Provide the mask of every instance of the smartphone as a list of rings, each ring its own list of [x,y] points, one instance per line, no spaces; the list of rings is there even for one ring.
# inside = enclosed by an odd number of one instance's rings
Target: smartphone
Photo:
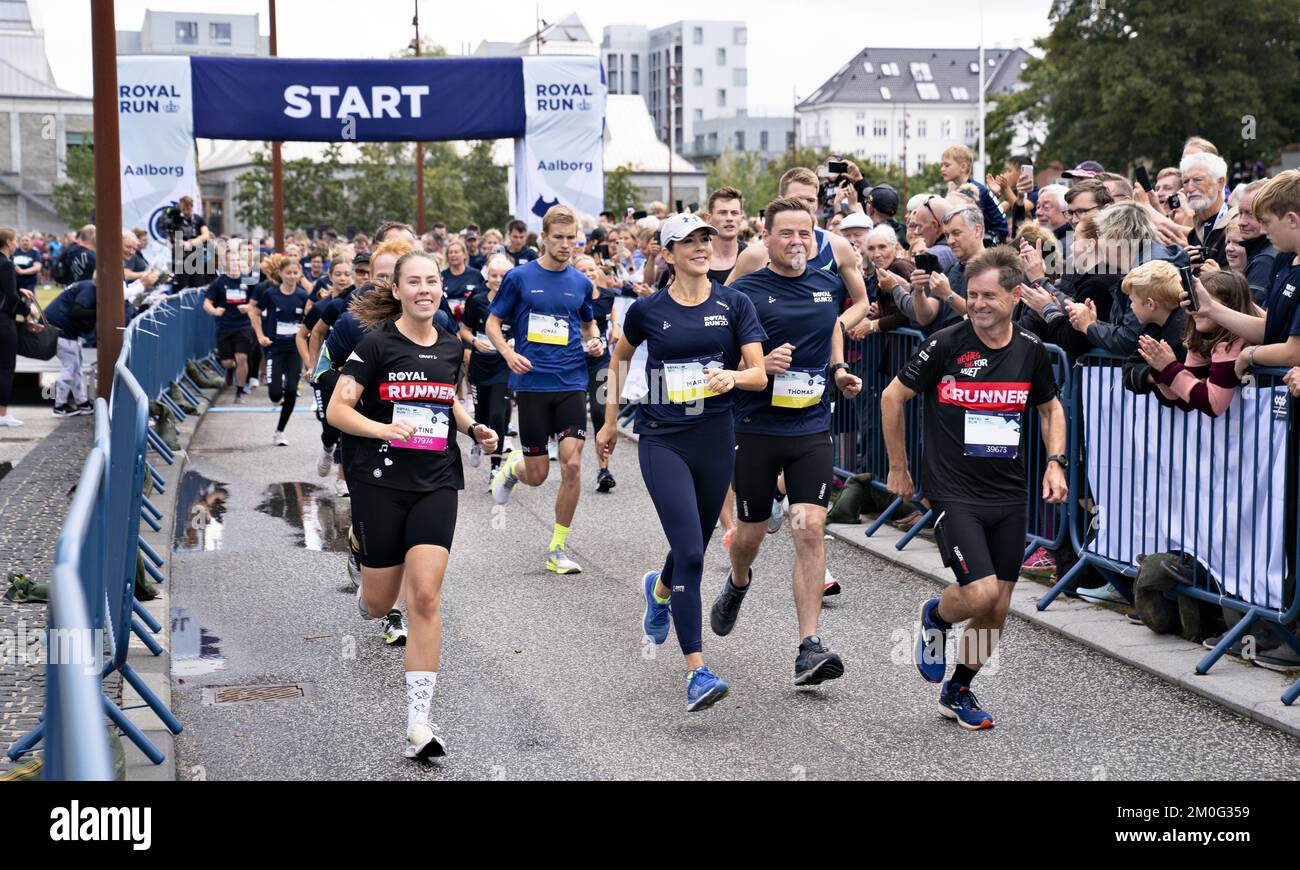
[[[845,161],[832,160],[827,163],[827,171],[832,175],[836,175],[846,173],[848,168],[847,162]]]
[[[1167,206],[1171,211],[1175,211],[1181,208],[1181,200],[1179,194],[1173,193],[1167,198]]]
[[[1189,303],[1188,310],[1192,312],[1199,312],[1199,299],[1193,284],[1193,270],[1191,266],[1182,266],[1178,269],[1183,289],[1188,295],[1189,299]]]
[[[683,212],[683,201],[679,200],[675,201],[676,208],[676,212],[680,214]]]
[[[1021,166],[1020,173],[1020,177],[1028,181],[1032,184],[1034,176],[1033,165],[1031,164],[1026,164]]]
[[[1148,170],[1145,166],[1140,164],[1136,166],[1135,173],[1136,182],[1144,191],[1151,192],[1153,188]]]
[[[931,253],[927,252],[925,253],[917,254],[915,258],[915,265],[917,269],[929,273],[941,272],[938,257]]]
[[[637,211],[632,214],[633,219],[640,220],[648,216],[648,212],[644,211]]]

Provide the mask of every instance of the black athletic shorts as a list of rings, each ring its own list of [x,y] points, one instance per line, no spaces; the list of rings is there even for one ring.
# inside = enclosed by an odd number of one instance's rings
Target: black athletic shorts
[[[360,561],[364,566],[377,569],[393,567],[404,563],[408,550],[419,545],[434,545],[450,550],[453,540],[457,517],[458,491],[449,487],[427,492],[401,490],[358,481],[349,475],[348,484],[351,500],[352,527],[360,546]]]
[[[240,353],[252,355],[254,344],[254,334],[250,331],[218,333],[217,340],[218,360],[235,360],[235,354]]]
[[[549,438],[554,434],[559,441],[567,438],[586,439],[587,413],[587,395],[585,390],[560,392],[516,392],[515,399],[518,409],[518,429],[522,453],[526,456],[546,455]]]
[[[1010,505],[993,505],[955,502],[930,501],[935,518],[934,527],[936,541],[945,565],[952,570],[959,584],[963,586],[992,575],[1002,581],[1014,582],[1018,581],[1024,555],[1027,508],[1025,503]]]
[[[808,504],[827,507],[833,479],[833,461],[831,437],[827,432],[796,436],[776,436],[737,432],[733,484],[737,513],[740,521],[754,523],[767,521],[770,516],[780,474],[784,471],[786,492],[791,505]]]

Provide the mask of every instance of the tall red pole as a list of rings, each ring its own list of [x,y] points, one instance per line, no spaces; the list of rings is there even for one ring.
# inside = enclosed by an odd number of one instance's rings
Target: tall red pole
[[[284,251],[285,243],[283,183],[283,167],[280,141],[272,141],[271,146],[272,199],[274,250],[278,252]],[[276,0],[269,0],[269,52],[272,57],[278,56],[277,35]]]
[[[416,170],[416,227],[418,236],[423,236],[425,228],[424,160],[422,142],[416,142],[415,166]],[[413,20],[415,31],[414,56],[418,59],[421,55],[418,13],[418,0],[414,0],[415,13]]]
[[[116,36],[113,0],[91,0],[92,30],[94,168],[97,260],[96,294],[97,300],[98,395],[107,398],[111,393],[115,365],[121,349],[123,324],[123,261],[121,255],[122,224],[119,119],[117,99]]]

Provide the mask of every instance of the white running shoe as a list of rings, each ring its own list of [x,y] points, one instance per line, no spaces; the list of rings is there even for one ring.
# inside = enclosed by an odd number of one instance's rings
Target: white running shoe
[[[346,479],[335,479],[334,486],[335,495],[341,497],[349,497],[349,492]]]
[[[782,526],[784,514],[784,495],[773,499],[772,511],[769,518],[767,530],[767,534],[771,535],[777,533]]]
[[[413,759],[426,759],[432,757],[441,757],[446,755],[446,742],[436,724],[426,722],[418,719],[408,729],[405,757]]]
[[[250,391],[255,389],[259,386],[259,382],[258,378],[253,377],[248,379],[247,388]]]
[[[549,551],[546,566],[546,570],[563,575],[581,573],[582,568],[568,556],[566,548],[561,546]]]
[[[512,490],[518,482],[518,478],[511,470],[515,461],[516,452],[512,452],[502,463],[492,480],[491,491],[496,505],[505,505],[509,500]],[[523,461],[521,455],[517,461]]]
[[[20,427],[25,425],[23,421],[19,420],[11,414],[4,415],[0,415],[0,427]]]
[[[832,575],[828,567],[825,569],[823,594],[824,596],[839,595],[841,592],[841,587],[838,581]]]
[[[323,449],[316,466],[317,473],[319,477],[326,477],[328,476],[333,464],[331,452]]]
[[[288,446],[289,443],[286,437],[282,431],[276,431],[272,439],[275,446]]]
[[[469,465],[474,468],[480,467],[482,460],[482,447],[476,442],[472,444],[469,453]]]

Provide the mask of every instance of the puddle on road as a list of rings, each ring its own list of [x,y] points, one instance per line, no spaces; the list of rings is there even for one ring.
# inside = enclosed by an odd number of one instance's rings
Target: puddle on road
[[[171,620],[171,645],[172,675],[180,677],[190,677],[212,673],[225,668],[225,660],[220,647],[221,638],[216,636],[207,628],[201,625],[198,617],[183,606],[173,606]]]
[[[220,550],[223,542],[223,525],[229,491],[223,482],[212,480],[191,469],[185,472],[179,484],[173,541],[173,550],[179,552]]]
[[[297,533],[297,545],[313,551],[346,552],[348,545],[348,530],[351,522],[349,501],[332,496],[320,486],[305,482],[283,482],[270,485],[256,510],[273,517],[285,520]]]

